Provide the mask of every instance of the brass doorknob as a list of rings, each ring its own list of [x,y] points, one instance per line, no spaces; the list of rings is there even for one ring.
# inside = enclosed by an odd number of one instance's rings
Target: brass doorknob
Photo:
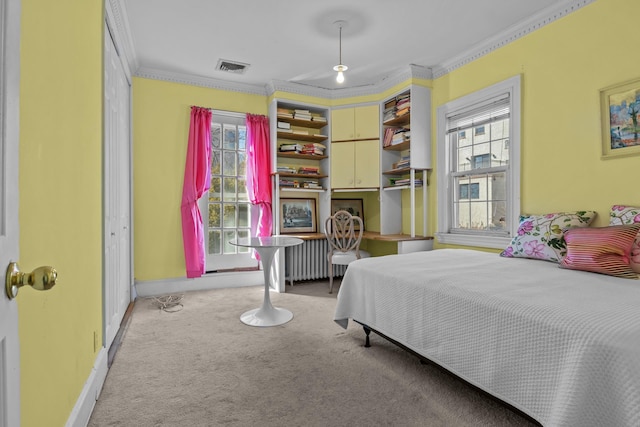
[[[55,286],[57,277],[57,271],[52,267],[48,266],[44,266],[37,268],[30,273],[21,272],[17,263],[15,262],[10,262],[7,268],[5,286],[7,296],[11,299],[15,298],[17,296],[19,288],[27,284],[37,290],[48,290]]]

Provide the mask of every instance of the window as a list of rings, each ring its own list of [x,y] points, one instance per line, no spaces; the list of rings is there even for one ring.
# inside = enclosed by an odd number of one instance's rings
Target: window
[[[459,199],[479,199],[480,191],[480,183],[471,183],[469,184],[460,184],[459,191]]]
[[[228,241],[250,236],[251,220],[251,206],[246,187],[246,136],[245,115],[218,111],[213,111],[211,127],[211,140],[212,150],[210,191],[199,201],[205,229],[205,247],[207,248],[206,267],[207,272],[225,269],[257,267],[258,263],[251,255],[250,249],[231,245]]]
[[[438,162],[438,230],[436,234],[439,242],[484,247],[503,248],[507,245],[517,229],[520,209],[519,184],[520,166],[519,155],[520,127],[520,77],[518,76],[450,102],[438,108],[437,116]]]

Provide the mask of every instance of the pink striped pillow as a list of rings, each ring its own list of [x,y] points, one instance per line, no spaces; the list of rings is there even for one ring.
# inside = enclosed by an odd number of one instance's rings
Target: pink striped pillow
[[[640,223],[636,224],[593,228],[576,228],[565,231],[564,236],[567,247],[567,254],[560,262],[561,268],[589,271],[619,277],[637,279],[639,275],[630,268],[630,253],[633,242],[640,229]]]

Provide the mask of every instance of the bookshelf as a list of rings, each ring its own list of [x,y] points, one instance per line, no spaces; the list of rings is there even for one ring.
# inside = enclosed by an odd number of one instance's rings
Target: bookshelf
[[[381,235],[401,234],[405,228],[410,228],[409,237],[416,238],[416,227],[418,219],[422,221],[423,238],[427,236],[427,199],[428,173],[431,168],[431,114],[431,100],[430,89],[416,84],[411,84],[405,88],[381,102],[382,124],[380,158],[381,170],[380,177],[382,190],[380,194],[380,223]],[[420,191],[422,198],[422,218],[416,217],[416,204]],[[410,223],[407,227],[403,225],[404,210],[410,211],[408,216]]]
[[[278,99],[274,99],[270,105],[269,109],[271,140],[276,142],[272,145],[272,169],[273,199],[272,203],[273,223],[273,234],[280,234],[287,231],[280,228],[280,200],[286,198],[316,199],[316,223],[320,226],[319,219],[329,215],[329,203],[323,195],[327,193],[330,184],[329,179],[329,110],[324,107]]]

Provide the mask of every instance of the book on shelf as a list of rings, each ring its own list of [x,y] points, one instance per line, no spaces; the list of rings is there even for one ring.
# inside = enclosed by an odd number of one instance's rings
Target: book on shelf
[[[281,144],[279,147],[279,151],[284,152],[298,152],[302,150],[302,146],[299,144]]]
[[[327,121],[327,119],[323,116],[314,114],[313,116],[312,114],[312,121],[318,122],[322,122],[326,123]]]
[[[290,123],[281,121],[277,121],[277,127],[279,131],[286,130],[290,130],[291,128],[291,127]]]
[[[309,131],[307,130],[294,129],[293,132],[294,134],[303,135],[309,135]]]
[[[282,173],[297,173],[297,169],[289,166],[283,165],[278,165],[277,168],[277,172]]]
[[[408,178],[389,178],[389,182],[391,186],[399,186],[410,185],[412,179]],[[421,179],[414,179],[414,185],[419,186],[423,184],[423,180]]]
[[[301,174],[318,175],[319,173],[319,167],[305,166],[303,167],[299,167],[298,169],[298,173]]]

